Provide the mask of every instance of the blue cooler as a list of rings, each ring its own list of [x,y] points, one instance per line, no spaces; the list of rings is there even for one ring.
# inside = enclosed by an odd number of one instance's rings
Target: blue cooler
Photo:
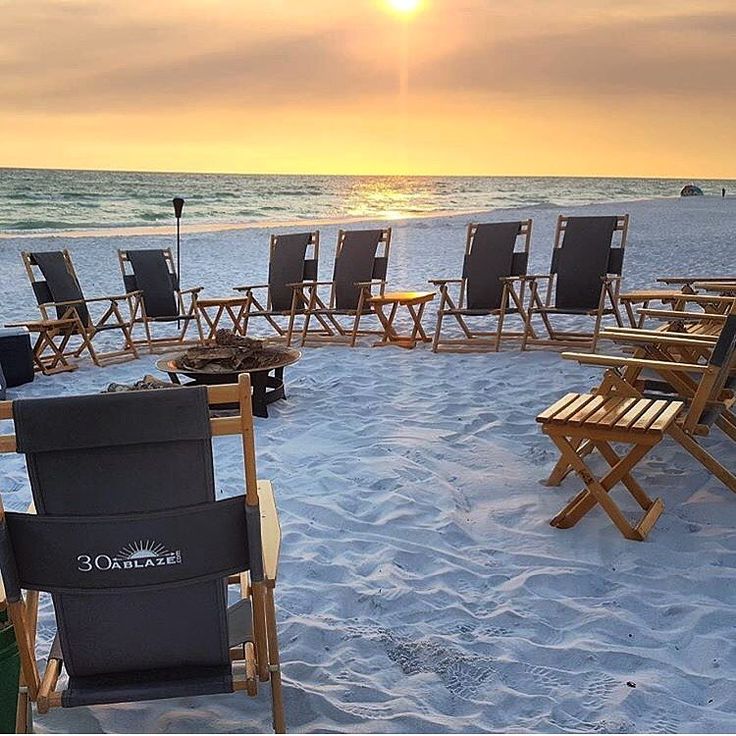
[[[28,329],[24,327],[12,327],[10,328],[0,328],[0,366],[4,377],[3,386],[12,387],[24,384],[34,380],[34,366],[30,335]]]

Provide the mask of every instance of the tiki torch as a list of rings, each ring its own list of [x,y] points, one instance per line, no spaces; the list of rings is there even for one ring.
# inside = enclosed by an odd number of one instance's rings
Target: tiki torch
[[[180,245],[180,221],[184,204],[184,199],[180,197],[175,197],[173,200],[173,204],[176,221],[176,247],[177,251],[176,268],[178,280],[178,289],[181,290],[182,282],[181,274]],[[179,320],[177,320],[177,329],[180,325]]]

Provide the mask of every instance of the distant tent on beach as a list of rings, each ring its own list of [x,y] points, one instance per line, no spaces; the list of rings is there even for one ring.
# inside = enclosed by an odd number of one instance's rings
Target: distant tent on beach
[[[683,187],[679,195],[683,197],[696,196],[702,196],[703,192],[701,188],[693,184],[688,184]]]

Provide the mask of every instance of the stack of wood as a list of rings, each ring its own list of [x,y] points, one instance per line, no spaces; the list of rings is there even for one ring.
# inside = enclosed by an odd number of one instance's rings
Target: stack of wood
[[[289,354],[288,349],[265,345],[264,341],[236,335],[232,331],[221,329],[216,332],[214,345],[192,347],[176,360],[177,369],[213,373],[235,373],[263,369],[281,363]]]

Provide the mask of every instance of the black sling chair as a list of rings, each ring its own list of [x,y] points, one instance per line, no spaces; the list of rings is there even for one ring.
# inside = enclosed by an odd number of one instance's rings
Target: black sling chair
[[[239,384],[32,400],[0,403],[0,419],[14,418],[16,435],[0,437],[0,449],[25,454],[36,513],[0,512],[0,563],[10,618],[16,630],[26,694],[42,714],[54,706],[69,707],[245,691],[255,696],[258,680],[271,682],[274,729],[285,730],[273,593],[280,536],[271,483],[256,480],[249,379],[242,374]],[[212,435],[242,434],[246,495],[215,501]],[[52,593],[58,631],[42,678],[37,670],[35,648],[38,590]],[[234,402],[240,404],[240,416],[210,419],[208,406]],[[227,608],[227,585],[239,585],[242,600]],[[62,664],[69,675],[65,689],[57,690]]]
[[[523,350],[532,345],[587,347],[594,352],[598,341],[603,317],[610,314],[614,317],[618,326],[623,326],[618,301],[629,220],[629,215],[615,216],[558,217],[550,274],[519,277],[518,282],[529,284],[530,293],[524,337],[521,346]],[[552,317],[563,316],[570,318],[588,317],[594,320],[592,331],[567,330],[563,331],[552,325]],[[533,318],[539,316],[548,337],[538,338],[534,333]],[[540,291],[541,281],[547,282],[543,297]],[[614,242],[616,233],[620,233],[618,242]]]
[[[354,230],[339,230],[332,281],[306,281],[293,285],[296,297],[292,311],[303,308],[305,316],[301,336],[301,346],[305,344],[310,335],[325,340],[348,340],[350,345],[354,347],[358,335],[376,334],[383,335],[383,330],[359,330],[361,316],[375,313],[370,301],[375,288],[381,296],[385,291],[386,279],[392,232],[391,227],[383,229],[358,231]],[[329,301],[325,301],[319,293],[319,286],[330,287]],[[348,327],[340,323],[338,316],[352,317],[352,325]],[[309,327],[312,316],[316,319],[321,327],[310,331]]]
[[[130,310],[137,296],[129,293],[91,298],[85,297],[76,274],[69,251],[63,250],[44,252],[22,252],[21,256],[43,320],[73,320],[77,323],[73,333],[82,341],[78,348],[67,350],[70,335],[62,342],[60,349],[64,355],[70,354],[78,358],[86,349],[93,362],[99,366],[105,362],[125,358],[134,359],[138,357],[132,334],[133,323],[130,316],[124,317],[119,305],[122,301]],[[123,337],[123,348],[115,351],[99,352],[93,344],[95,336],[118,329]],[[103,311],[101,316],[93,316],[90,311],[90,305],[99,306]]]
[[[300,306],[294,285],[309,281],[316,281],[318,274],[319,242],[319,231],[303,233],[270,234],[268,283],[235,287],[235,290],[245,292],[248,301],[242,331],[247,334],[249,319],[253,317],[264,317],[280,337],[285,337],[288,345],[290,344],[294,326],[294,320],[297,313],[303,313],[304,307]],[[265,289],[267,301],[265,307],[255,293]],[[290,317],[285,329],[274,317]]]
[[[432,279],[428,282],[439,288],[440,300],[432,348],[435,353],[442,347],[453,349],[481,348],[490,346],[498,352],[503,336],[523,338],[523,332],[503,331],[506,315],[518,315],[524,325],[527,319],[524,304],[524,283],[518,293],[512,287],[514,277],[526,275],[533,220],[491,223],[472,223],[468,225],[462,277],[458,279]],[[463,333],[464,338],[448,339],[441,336],[444,316],[454,317]],[[496,318],[496,329],[492,331],[472,329],[468,321],[475,318],[483,318],[485,322]],[[450,285],[458,285],[457,302],[451,294]],[[517,240],[522,242],[521,250],[517,250]]]
[[[151,352],[155,346],[165,348],[184,343],[190,323],[195,322],[200,343],[204,340],[199,311],[197,307],[197,297],[204,287],[196,287],[180,290],[179,277],[175,268],[173,256],[170,249],[146,249],[144,250],[117,250],[126,291],[137,293],[138,297],[133,309],[133,322],[145,325],[146,341],[138,341],[147,345]],[[175,336],[154,337],[152,331],[153,323],[177,323],[178,332]],[[188,306],[184,300],[189,295]]]

